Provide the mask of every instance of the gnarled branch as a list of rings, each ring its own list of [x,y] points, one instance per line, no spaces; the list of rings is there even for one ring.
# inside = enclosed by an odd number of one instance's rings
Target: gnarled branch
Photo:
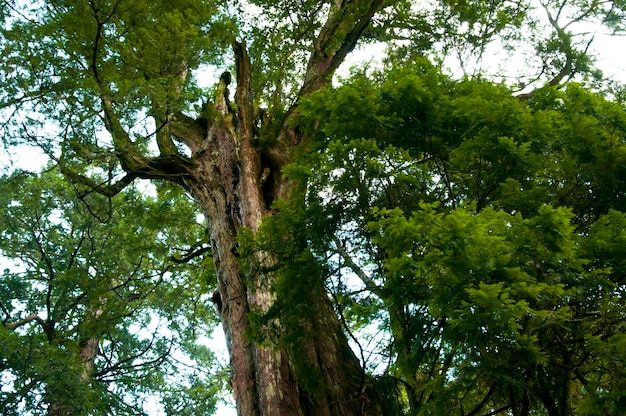
[[[348,53],[352,51],[374,15],[384,5],[384,0],[367,0],[357,1],[341,0],[331,6],[328,17],[317,38],[314,42],[314,49],[309,60],[304,83],[300,91],[299,96],[306,95],[326,85],[335,71],[344,60]]]

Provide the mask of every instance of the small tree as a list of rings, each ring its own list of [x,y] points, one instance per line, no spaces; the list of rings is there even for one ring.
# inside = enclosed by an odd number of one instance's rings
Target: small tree
[[[0,368],[4,384],[0,408],[3,414],[77,415],[82,414],[138,414],[148,395],[154,402],[161,398],[165,404],[172,393],[205,389],[204,393],[185,403],[205,414],[215,407],[219,379],[209,373],[214,365],[211,354],[200,354],[203,347],[197,344],[199,335],[209,335],[214,318],[207,290],[213,283],[212,269],[199,262],[183,263],[182,257],[192,257],[196,243],[203,234],[201,225],[191,228],[176,221],[174,213],[195,216],[194,208],[183,199],[158,201],[129,188],[115,200],[84,194],[79,196],[59,175],[47,173],[40,176],[19,172],[1,179],[0,246],[4,262],[13,262],[13,267],[6,268],[0,280],[2,314]],[[187,372],[188,380],[173,378],[169,373],[181,370],[173,355],[186,357],[190,364],[206,366],[200,371]]]

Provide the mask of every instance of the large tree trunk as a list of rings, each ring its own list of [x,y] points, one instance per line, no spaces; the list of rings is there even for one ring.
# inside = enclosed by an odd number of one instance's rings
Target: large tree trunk
[[[121,166],[129,175],[105,189],[94,183],[96,191],[112,196],[136,178],[163,179],[177,183],[193,196],[205,213],[212,242],[219,296],[214,297],[218,304],[231,358],[232,385],[240,416],[273,415],[381,415],[381,400],[351,349],[325,292],[321,276],[311,276],[312,287],[306,289],[312,312],[303,325],[312,336],[298,346],[299,350],[279,348],[250,338],[250,312],[263,313],[271,307],[275,296],[272,291],[275,275],[260,272],[266,267],[251,267],[247,276],[239,266],[246,263],[270,266],[277,262],[271,253],[255,253],[251,259],[238,259],[237,237],[243,226],[257,232],[261,220],[272,215],[271,204],[278,198],[288,198],[294,184],[280,174],[295,147],[307,141],[292,123],[298,108],[296,103],[280,121],[283,125],[272,145],[259,146],[254,131],[251,82],[252,72],[245,45],[237,42],[234,46],[237,88],[235,96],[236,105],[230,106],[228,88],[232,76],[226,72],[222,77],[215,97],[206,113],[211,119],[195,119],[162,105],[154,105],[153,113],[157,123],[157,142],[160,154],[156,157],[146,157],[132,140],[118,117],[108,83],[94,74],[100,88],[106,129],[110,132]],[[314,41],[299,95],[303,97],[327,85],[334,72],[353,48],[374,15],[383,5],[383,0],[336,0],[327,11],[327,18]],[[315,372],[323,391],[311,391],[295,376],[304,359],[305,366]],[[191,156],[179,153],[172,139],[179,140],[191,150]],[[84,177],[65,171],[73,179],[89,183]],[[178,76],[183,80],[187,71],[179,71]]]
[[[244,275],[240,269],[237,257],[237,232],[242,225],[254,230],[259,223],[250,223],[246,218],[262,218],[270,214],[261,204],[253,204],[257,211],[249,212],[239,200],[251,197],[239,186],[228,189],[211,178],[219,169],[213,166],[212,157],[204,161],[209,169],[200,170],[205,177],[200,177],[191,188],[192,193],[201,205],[208,219],[218,280],[219,304],[221,318],[229,348],[232,372],[232,384],[239,415],[352,415],[379,414],[375,398],[368,397],[359,362],[349,347],[338,320],[324,291],[312,289],[317,301],[310,307],[319,309],[310,316],[320,317],[317,322],[306,322],[313,328],[316,338],[308,340],[306,354],[311,364],[319,367],[319,373],[324,375],[325,392],[321,399],[302,389],[294,375],[295,365],[285,351],[262,345],[247,337],[250,323],[248,317],[250,311],[268,311],[273,299],[271,275]],[[216,139],[215,147],[224,149]],[[272,261],[266,252],[264,261]],[[216,185],[212,190],[206,184]]]
[[[380,414],[379,400],[368,385],[359,362],[350,348],[322,284],[320,276],[318,288],[311,288],[314,321],[302,322],[314,331],[315,337],[305,343],[307,365],[314,365],[323,376],[324,392],[313,394],[302,387],[294,372],[296,364],[287,352],[249,339],[249,312],[267,312],[274,298],[272,274],[261,275],[258,267],[251,267],[252,275],[244,275],[239,265],[241,261],[260,262],[269,265],[275,261],[270,253],[259,253],[255,259],[238,259],[237,236],[242,226],[257,232],[261,219],[273,214],[268,205],[277,197],[287,198],[291,184],[280,175],[280,170],[287,160],[287,152],[298,142],[298,133],[291,127],[285,127],[278,138],[275,147],[263,151],[255,145],[252,130],[252,110],[249,87],[249,62],[243,45],[236,45],[237,65],[237,112],[233,111],[227,97],[228,75],[223,75],[214,106],[215,112],[219,114],[207,129],[200,150],[196,151],[194,165],[185,181],[185,186],[202,207],[208,221],[217,276],[219,297],[218,304],[231,358],[232,384],[239,415],[376,415]]]

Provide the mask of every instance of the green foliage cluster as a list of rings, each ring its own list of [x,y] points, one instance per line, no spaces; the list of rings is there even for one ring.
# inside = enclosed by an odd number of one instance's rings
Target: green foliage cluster
[[[212,414],[224,381],[213,355],[201,342],[209,336],[217,318],[209,298],[209,289],[215,285],[212,265],[196,260],[181,263],[181,257],[187,257],[205,241],[204,228],[201,224],[191,227],[178,216],[194,219],[198,213],[192,203],[164,187],[153,198],[132,187],[113,199],[78,190],[53,171],[39,175],[19,171],[0,180],[0,252],[4,269],[0,278],[0,304],[2,308],[0,331],[0,375],[3,386],[0,398],[0,413],[5,415],[54,413],[79,415],[114,414],[142,415],[145,401],[160,402],[167,414]],[[87,347],[93,341],[97,349],[90,357]]]
[[[310,274],[321,274],[347,331],[361,341],[359,347],[367,368],[392,392],[400,413],[420,415],[435,414],[621,414],[625,405],[626,358],[624,351],[626,313],[624,267],[626,228],[626,114],[624,103],[572,83],[565,89],[545,88],[525,99],[516,98],[507,88],[478,80],[452,80],[424,60],[376,73],[357,72],[340,86],[323,90],[301,102],[298,126],[316,138],[307,153],[289,168],[288,175],[304,184],[290,203],[276,204],[277,214],[265,223],[255,243],[259,249],[278,253],[279,263],[275,305],[264,322],[280,319],[280,330],[272,335],[297,351],[298,340],[308,338],[307,321],[316,310],[308,296],[314,288]]]

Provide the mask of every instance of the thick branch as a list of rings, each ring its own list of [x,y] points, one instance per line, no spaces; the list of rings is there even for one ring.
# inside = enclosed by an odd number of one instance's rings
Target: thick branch
[[[188,159],[178,153],[176,148],[171,139],[168,122],[173,118],[183,119],[183,117],[170,115],[167,107],[163,110],[162,125],[157,132],[157,142],[161,151],[161,156],[154,158],[145,157],[134,144],[115,111],[110,86],[100,75],[98,61],[103,43],[103,31],[104,25],[113,15],[119,3],[115,7],[112,14],[101,20],[98,8],[91,2],[94,20],[98,23],[93,45],[90,66],[94,78],[100,89],[100,95],[104,116],[104,123],[107,130],[111,135],[117,156],[123,169],[129,174],[116,186],[102,191],[106,193],[118,193],[135,178],[156,179],[164,179],[171,180],[184,186],[182,175],[186,174],[189,163]],[[181,83],[187,77],[187,64],[183,61],[175,80]],[[86,181],[78,175],[74,175],[74,180],[80,179],[80,183]],[[180,88],[172,87],[176,94],[180,94]],[[98,186],[92,188],[101,190]]]
[[[156,135],[156,140],[160,155],[170,155],[177,154],[178,150],[172,138],[171,131],[171,125],[170,121],[172,117],[169,115],[165,115],[161,117],[155,117],[156,121],[161,125],[157,128]]]
[[[237,86],[235,100],[238,108],[239,118],[239,124],[241,131],[243,137],[252,138],[253,107],[252,86],[251,74],[252,72],[250,59],[247,52],[245,41],[243,42],[235,42],[233,45],[235,59]]]
[[[71,182],[83,185],[90,189],[90,192],[95,192],[107,197],[112,197],[118,194],[137,178],[137,175],[133,173],[128,173],[120,180],[112,184],[98,183],[88,177],[77,173],[66,167],[64,163],[59,163],[61,171]]]
[[[251,77],[252,71],[250,59],[246,49],[245,42],[233,44],[235,56],[237,83],[237,88],[235,97],[239,115],[238,126],[241,141],[240,145],[241,173],[240,177],[242,192],[242,205],[241,214],[245,225],[256,231],[266,207],[263,199],[261,185],[261,160],[259,150],[254,142],[253,121],[253,95]]]
[[[177,65],[177,71],[169,83],[167,89],[167,97],[163,103],[156,99],[152,109],[156,112],[157,120],[164,123],[157,133],[157,144],[162,155],[180,154],[174,142],[173,122],[176,116],[181,117],[182,113],[175,108],[172,108],[172,104],[180,101],[184,83],[185,83],[189,69],[187,60],[181,60]],[[178,138],[186,142],[186,134]]]
[[[565,55],[566,59],[565,64],[561,70],[547,85],[550,86],[554,86],[559,85],[564,78],[572,74],[574,54],[571,44],[571,36],[567,34],[565,30],[561,27],[556,19],[552,15],[545,4],[542,4],[546,11],[549,22],[556,32],[558,37],[561,42],[561,49]]]
[[[128,172],[135,172],[144,169],[148,164],[148,160],[139,153],[129,136],[119,120],[113,106],[111,98],[103,97],[102,102],[105,118],[105,126],[112,137],[114,146],[124,170]]]
[[[367,10],[355,24],[351,31],[347,33],[340,47],[335,55],[334,55],[329,69],[332,73],[339,67],[346,57],[354,48],[364,32],[369,25],[372,18],[378,10],[382,7],[384,0],[373,0],[368,6]]]
[[[187,158],[179,154],[167,154],[156,157],[150,158],[143,156],[136,147],[123,127],[116,114],[111,100],[105,97],[102,100],[105,117],[105,125],[112,137],[114,146],[122,167],[126,172],[137,177],[145,179],[166,179],[184,185],[183,177],[188,173],[188,169],[193,165]]]
[[[93,50],[91,55],[90,66],[94,78],[100,89],[100,97],[104,114],[104,123],[107,130],[111,135],[117,156],[123,169],[129,174],[116,186],[102,191],[106,193],[118,193],[135,178],[156,179],[167,179],[183,185],[184,183],[182,176],[187,173],[188,159],[177,153],[175,148],[168,133],[167,138],[168,144],[163,145],[163,136],[157,131],[157,141],[161,148],[165,145],[165,150],[160,157],[152,158],[145,157],[134,144],[128,132],[123,126],[114,108],[114,104],[109,83],[101,77],[99,70],[99,59],[103,45],[104,24],[112,17],[119,3],[114,8],[112,13],[101,20],[100,12],[94,3],[90,3],[97,24],[97,28],[93,42]],[[187,64],[183,62],[179,71],[177,81],[184,80],[187,74]],[[167,124],[169,117],[167,107],[164,112],[165,117],[163,121]],[[86,182],[80,175],[74,175],[74,179]],[[92,189],[101,189],[95,185]],[[179,89],[173,88],[179,94]]]
[[[5,328],[10,329],[15,329],[25,325],[31,322],[36,321],[45,329],[46,325],[45,321],[36,314],[34,313],[21,320],[11,323],[5,323],[3,324]]]
[[[332,6],[327,20],[314,43],[314,50],[308,63],[307,72],[304,84],[299,95],[306,95],[326,85],[335,71],[344,60],[348,53],[352,51],[376,12],[382,7],[384,0],[376,0],[350,1],[342,1],[336,6]]]
[[[186,144],[191,150],[193,154],[198,153],[201,149],[205,134],[205,129],[200,122],[180,112],[178,112],[170,118],[169,122],[171,135]]]

